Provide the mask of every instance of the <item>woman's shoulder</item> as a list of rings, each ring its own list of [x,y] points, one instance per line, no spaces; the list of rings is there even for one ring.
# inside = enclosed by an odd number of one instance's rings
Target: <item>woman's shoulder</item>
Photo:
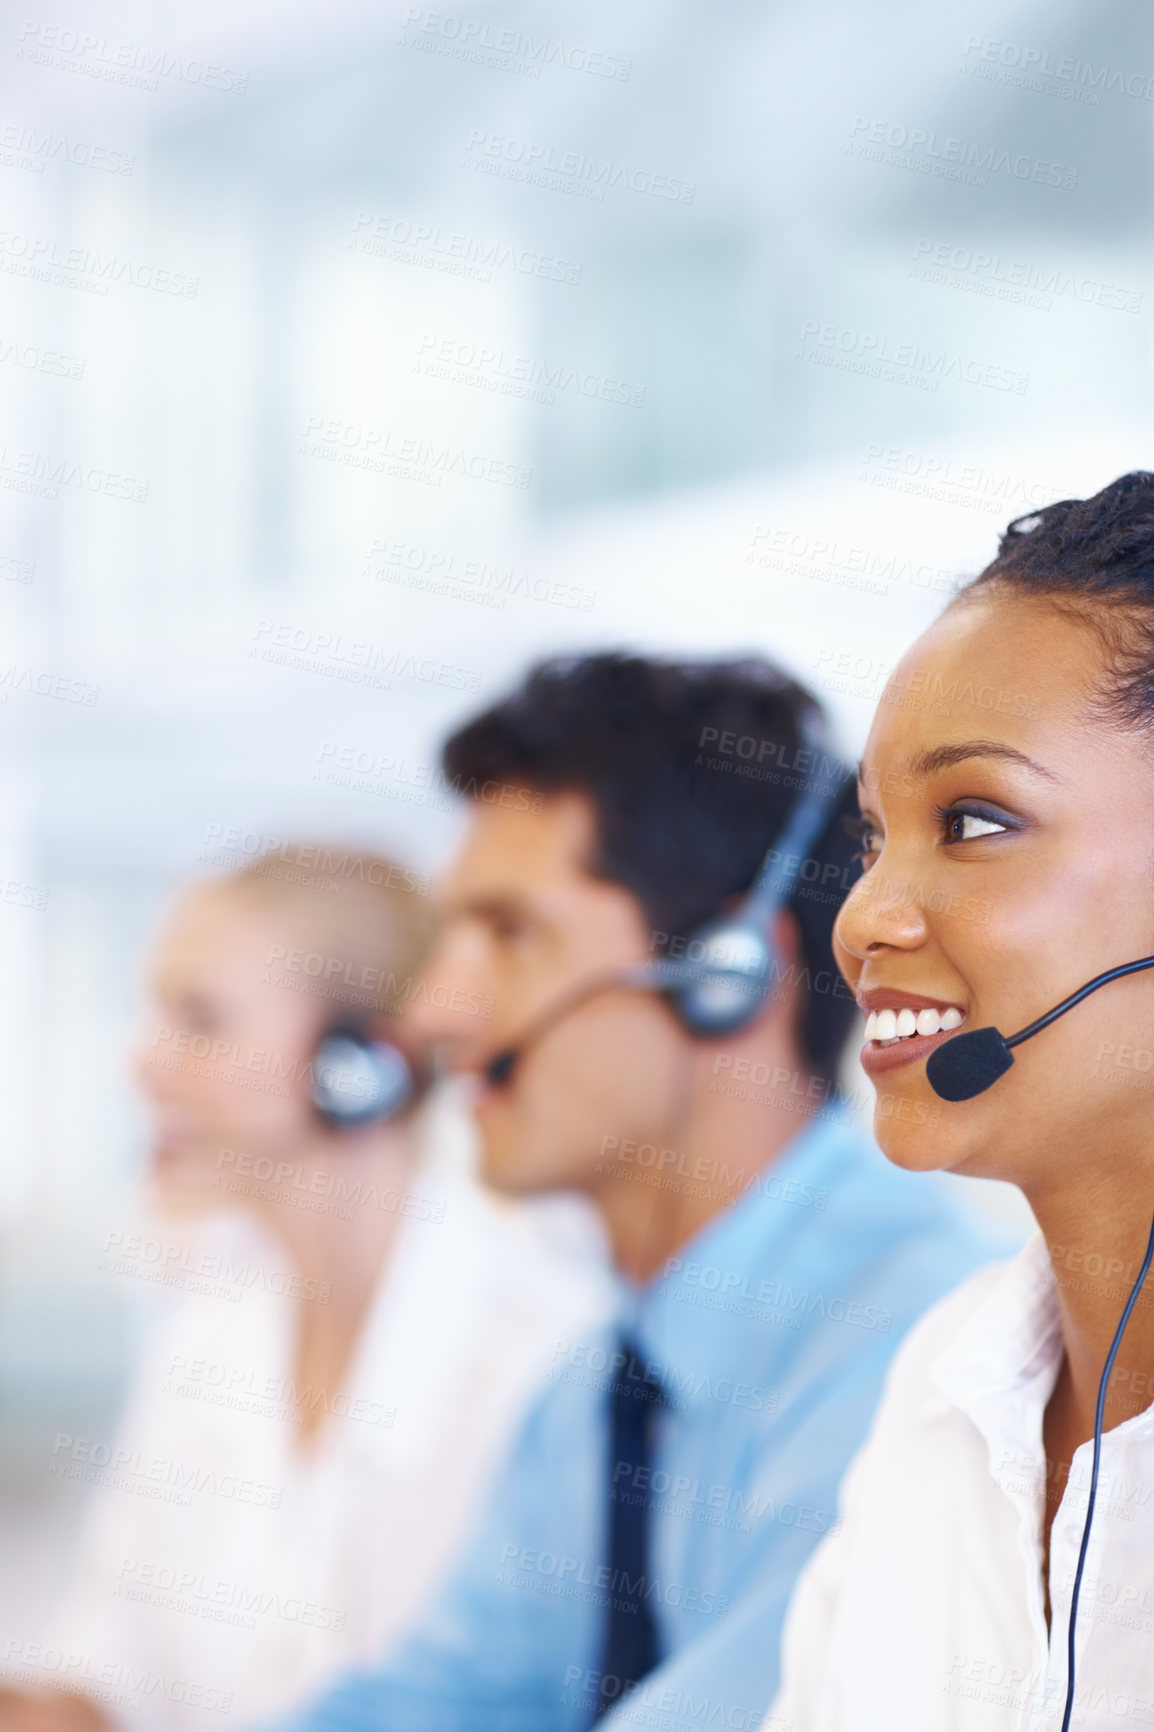
[[[176,1375],[192,1366],[261,1364],[282,1346],[283,1322],[294,1290],[295,1270],[272,1238],[237,1211],[221,1211],[188,1223],[165,1285],[149,1297],[155,1301],[142,1321],[135,1360],[131,1406],[151,1408],[150,1396],[171,1396]]]
[[[482,1255],[489,1272],[489,1291],[493,1304],[520,1310],[527,1305],[557,1322],[600,1319],[615,1303],[616,1291],[603,1228],[594,1207],[579,1196],[564,1194],[543,1198],[514,1199],[498,1196],[473,1179],[471,1183],[472,1228],[483,1243]]]

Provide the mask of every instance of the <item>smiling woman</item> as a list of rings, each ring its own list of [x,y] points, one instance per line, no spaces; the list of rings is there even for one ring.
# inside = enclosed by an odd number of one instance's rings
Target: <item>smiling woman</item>
[[[1018,1732],[1058,1723],[1103,1728],[1119,1717],[1154,1718],[1149,1639],[1154,1631],[1154,1407],[1154,1298],[1140,1290],[1119,1364],[1106,1383],[1098,1516],[1089,1537],[1075,1639],[1076,1691],[1068,1703],[1067,1626],[1088,1502],[1098,1385],[1128,1292],[1140,1272],[1154,1198],[1149,1069],[1154,1063],[1154,982],[1146,972],[1118,980],[1051,1027],[995,1085],[940,1112],[927,1136],[925,1107],[936,1100],[925,1062],[961,1031],[1023,1028],[1095,975],[1154,950],[1154,474],[1133,473],[1089,500],[1061,502],[1009,526],[997,558],[909,651],[884,691],[860,770],[862,876],[839,914],[835,942],[839,963],[868,1018],[861,1062],[877,1088],[876,1136],[895,1164],[1010,1180],[1024,1191],[1041,1231],[1013,1264],[979,1274],[927,1316],[900,1354],[872,1433],[843,1485],[843,1525],[802,1576],[786,1628],[783,1692],[774,1711],[803,1732]]]

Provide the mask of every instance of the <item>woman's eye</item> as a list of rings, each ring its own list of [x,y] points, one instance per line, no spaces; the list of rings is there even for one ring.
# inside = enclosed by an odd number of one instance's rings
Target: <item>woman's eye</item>
[[[194,1034],[203,1034],[212,1035],[218,1032],[221,1019],[215,1007],[200,998],[191,998],[184,1001],[178,1013],[178,1019],[185,1031]]]
[[[848,830],[860,844],[854,855],[855,860],[867,866],[881,850],[883,843],[882,833],[871,820],[864,818],[853,818],[845,821]]]
[[[975,813],[954,810],[943,813],[942,819],[947,840],[952,843],[970,841],[980,837],[1004,832],[1008,829],[1008,825]]]
[[[512,917],[495,919],[492,926],[493,934],[497,941],[502,944],[510,944],[515,943],[523,937],[525,930],[524,923]]]

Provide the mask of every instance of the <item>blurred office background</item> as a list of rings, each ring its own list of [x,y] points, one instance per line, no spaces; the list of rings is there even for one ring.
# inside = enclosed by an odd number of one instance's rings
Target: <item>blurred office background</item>
[[[432,769],[446,727],[543,653],[619,643],[678,652],[760,649],[782,657],[829,701],[844,749],[858,749],[886,670],[958,575],[985,562],[1006,519],[1151,461],[1151,148],[1154,123],[1154,21],[1142,0],[922,4],[906,0],[768,0],[400,5],[391,0],[203,0],[195,9],[133,0],[35,0],[1,24],[0,617],[0,1515],[20,1507],[26,1534],[68,1530],[74,1503],[44,1472],[44,1437],[107,1421],[131,1350],[131,1305],[99,1272],[104,1235],[129,1214],[142,1138],[124,1068],[143,945],[175,883],[285,837],[322,837],[389,848],[435,871],[458,820]]]

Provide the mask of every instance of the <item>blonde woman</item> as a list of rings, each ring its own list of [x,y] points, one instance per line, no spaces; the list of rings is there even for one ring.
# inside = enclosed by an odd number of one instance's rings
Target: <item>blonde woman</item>
[[[169,1223],[110,1235],[109,1264],[128,1273],[154,1273],[175,1298],[136,1380],[118,1445],[95,1501],[69,1606],[49,1640],[6,1643],[11,1689],[0,1701],[0,1728],[48,1732],[112,1724],[179,1729],[242,1723],[295,1704],[343,1669],[388,1652],[445,1574],[556,1345],[594,1306],[596,1278],[580,1259],[559,1255],[524,1214],[489,1199],[470,1176],[452,1110],[429,1094],[425,1057],[409,1030],[408,1006],[440,988],[421,973],[431,918],[411,876],[387,859],[331,854],[340,870],[308,875],[270,860],[194,886],[179,899],[158,940],[149,970],[153,1012],[135,1058],[152,1125],[152,1183]],[[462,1017],[486,1008],[461,1002]]]

